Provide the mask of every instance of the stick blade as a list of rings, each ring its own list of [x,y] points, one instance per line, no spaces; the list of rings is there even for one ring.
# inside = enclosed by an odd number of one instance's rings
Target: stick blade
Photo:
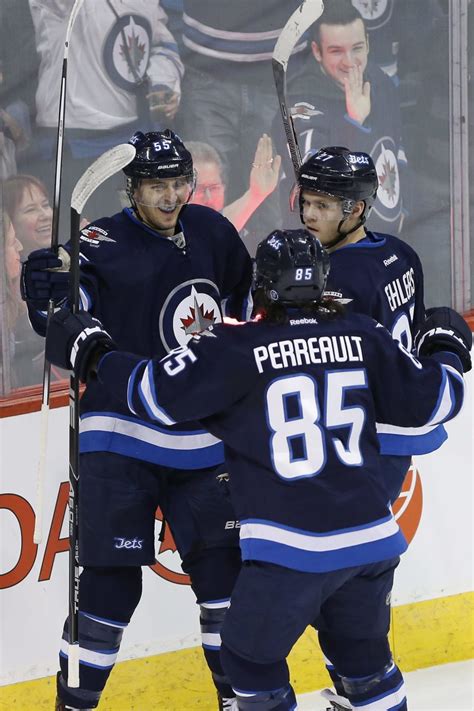
[[[303,0],[302,4],[290,17],[282,31],[275,46],[272,59],[282,65],[286,72],[287,65],[290,55],[298,41],[314,22],[316,22],[323,13],[324,7],[322,0]]]
[[[71,206],[78,214],[81,214],[84,206],[91,195],[102,183],[127,165],[134,159],[136,152],[135,146],[128,144],[121,144],[105,152],[91,164],[78,181],[72,193]]]

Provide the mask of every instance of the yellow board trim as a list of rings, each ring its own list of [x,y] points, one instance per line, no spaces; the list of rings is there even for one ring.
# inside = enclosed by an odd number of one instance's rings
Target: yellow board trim
[[[196,711],[216,711],[217,706],[214,689],[200,648],[193,648],[124,662],[117,665],[99,705],[99,711],[182,711],[189,709]],[[395,660],[404,671],[474,658],[474,591],[462,594],[395,607],[392,611],[391,645]],[[308,629],[291,652],[289,659],[292,683],[297,693],[306,693],[328,685],[329,681],[314,630]],[[55,678],[50,677],[42,679],[0,687],[0,711],[53,711],[55,692]]]

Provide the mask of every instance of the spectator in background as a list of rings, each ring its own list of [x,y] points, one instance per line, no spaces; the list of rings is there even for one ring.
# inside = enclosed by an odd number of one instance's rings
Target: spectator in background
[[[85,0],[74,23],[69,50],[63,183],[63,193],[67,201],[77,180],[94,159],[117,144],[126,142],[137,126],[144,131],[159,128],[163,120],[168,126],[179,105],[183,68],[174,39],[166,25],[166,15],[157,0],[151,3],[147,0]],[[36,33],[37,47],[41,59],[36,97],[39,160],[45,179],[55,152],[58,114],[59,82],[65,35],[73,0],[29,0]],[[113,180],[96,196],[92,196],[89,207],[91,218],[109,211],[115,212],[119,205]],[[50,171],[47,176],[51,182],[53,177]]]
[[[197,175],[196,185],[191,202],[213,208],[229,219],[240,233],[251,253],[255,251],[256,245],[248,244],[248,233],[245,229],[246,224],[258,208],[276,188],[278,182],[281,160],[279,155],[273,156],[273,150],[271,138],[267,134],[263,134],[259,139],[250,172],[247,190],[241,196],[231,203],[225,204],[227,183],[225,167],[219,154],[211,145],[201,142],[188,142],[187,146],[193,156],[193,160]]]
[[[26,159],[26,151],[31,139],[31,119],[34,107],[34,93],[37,81],[38,58],[36,52],[34,30],[27,0],[2,0],[0,7],[0,178],[4,179],[17,172],[17,164]]]
[[[380,68],[368,62],[369,48],[366,28],[362,17],[349,0],[334,0],[326,5],[323,15],[314,26],[314,38],[311,45],[312,52],[303,71],[289,83],[288,96],[299,145],[303,156],[324,145],[354,145],[359,150],[370,154],[376,166],[380,187],[368,224],[370,230],[399,234],[405,214],[405,197],[408,192],[407,164],[401,137],[400,106],[398,92],[394,83]],[[287,206],[287,198],[293,177],[289,162],[284,169],[287,180],[283,180],[281,186],[282,208]],[[279,113],[274,121],[274,136],[278,142],[285,140]]]
[[[4,211],[3,216],[2,273],[2,315],[0,332],[1,353],[0,394],[7,395],[11,389],[38,384],[41,382],[44,356],[44,343],[36,334],[32,333],[25,305],[21,298],[19,285],[21,269],[21,254],[23,250],[23,246],[16,234],[8,213]],[[61,377],[57,368],[53,367],[52,373],[53,377]]]
[[[360,13],[364,21],[368,36],[371,56],[371,61],[379,66],[388,76],[396,77],[398,70],[398,57],[401,34],[405,28],[402,24],[401,4],[399,0],[385,0],[385,2],[369,2],[365,0],[351,0],[353,5]]]
[[[3,191],[4,209],[12,223],[16,234],[25,251],[25,258],[32,251],[36,249],[50,247],[51,243],[52,217],[52,210],[46,188],[43,183],[34,176],[24,175],[18,175],[9,178],[3,182]]]
[[[238,0],[184,0],[183,29],[183,59],[186,69],[183,85],[183,98],[178,116],[178,129],[188,140],[205,142],[215,147],[222,159],[228,180],[227,201],[234,202],[248,187],[247,166],[252,163],[256,145],[263,132],[270,132],[272,119],[279,106],[273,80],[271,59],[276,40],[291,14],[300,6],[300,0]],[[275,227],[279,219],[278,200],[267,200],[246,226],[256,241]],[[296,56],[300,56],[308,42],[302,41],[295,48]]]

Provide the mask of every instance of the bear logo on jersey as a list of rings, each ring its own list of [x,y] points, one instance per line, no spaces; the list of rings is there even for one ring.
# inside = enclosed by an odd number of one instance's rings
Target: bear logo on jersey
[[[179,285],[170,293],[161,310],[159,320],[159,329],[161,341],[168,352],[178,347],[187,345],[188,341],[197,334],[205,332],[213,324],[222,322],[222,316],[220,308],[220,299],[217,286],[210,280],[199,279],[187,281]]]

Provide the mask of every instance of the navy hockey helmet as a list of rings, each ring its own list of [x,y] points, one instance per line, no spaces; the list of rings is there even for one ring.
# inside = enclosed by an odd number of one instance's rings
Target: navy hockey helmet
[[[342,209],[345,216],[350,214],[356,202],[364,200],[365,206],[364,211],[361,216],[361,225],[365,222],[376,198],[378,186],[378,179],[376,169],[371,157],[368,153],[351,151],[345,147],[334,146],[321,149],[308,158],[302,165],[299,171],[295,194],[292,199],[294,205],[297,197],[299,202],[300,212],[302,219],[302,206],[301,193],[305,190],[324,193],[342,200]]]
[[[293,305],[311,302],[315,303],[319,302],[323,294],[329,271],[329,257],[317,238],[303,228],[295,230],[275,230],[257,245],[254,269],[254,289],[263,289],[266,295],[271,301],[280,303],[284,305]]]
[[[162,131],[149,132],[144,135],[140,130],[134,134],[128,142],[137,148],[135,157],[123,170],[128,178],[139,180],[145,178],[151,179],[156,178],[172,178],[182,176],[187,177],[192,180],[194,175],[192,155],[187,149],[179,136],[170,129]]]

